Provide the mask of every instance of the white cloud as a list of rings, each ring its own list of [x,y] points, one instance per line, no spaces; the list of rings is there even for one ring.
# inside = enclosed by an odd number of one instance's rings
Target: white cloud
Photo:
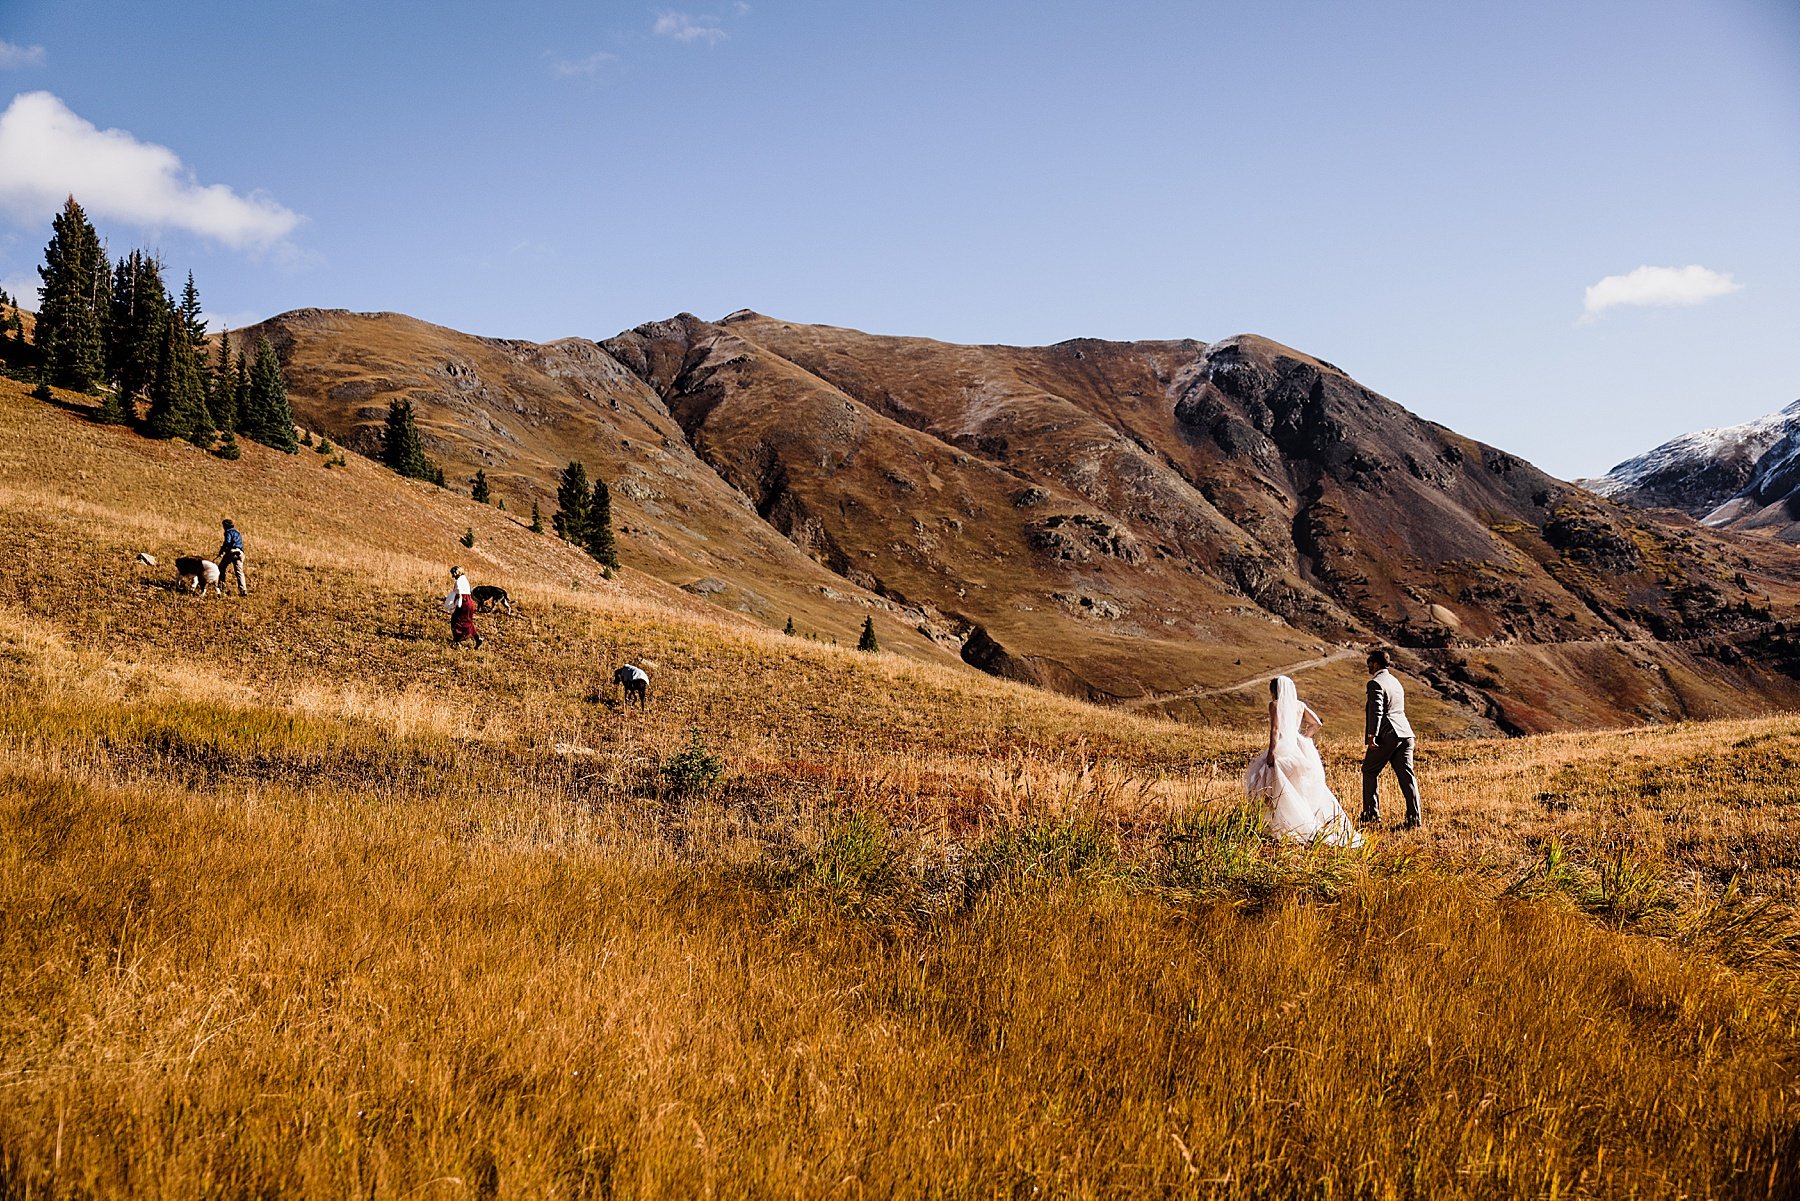
[[[101,130],[77,115],[50,92],[20,93],[0,117],[0,208],[23,220],[41,221],[53,214],[70,194],[75,196],[91,216],[154,228],[174,227],[208,237],[235,248],[278,247],[304,218],[261,193],[242,195],[224,184],[200,185],[172,150],[138,140],[125,130]]]
[[[1693,306],[1741,289],[1731,276],[1696,265],[1677,268],[1645,265],[1625,274],[1605,277],[1585,290],[1584,321],[1592,321],[1607,309],[1619,306]]]
[[[46,61],[45,49],[40,45],[24,46],[0,39],[0,69],[12,69],[43,66]]]
[[[222,330],[240,330],[260,322],[263,318],[261,314],[252,310],[239,310],[226,313],[203,311],[201,315],[208,331],[216,333]]]
[[[658,15],[652,30],[654,34],[686,43],[701,41],[714,44],[730,36],[719,26],[717,17],[703,16],[697,18],[681,12],[665,11]]]
[[[0,289],[6,292],[8,296],[18,299],[27,310],[36,311],[40,298],[41,278],[33,271],[0,277]]]
[[[605,52],[596,52],[581,58],[571,59],[551,55],[551,71],[556,78],[591,77],[619,62],[617,55]]]

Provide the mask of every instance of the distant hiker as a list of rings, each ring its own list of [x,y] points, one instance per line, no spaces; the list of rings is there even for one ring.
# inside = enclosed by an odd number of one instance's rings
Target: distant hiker
[[[474,619],[476,608],[468,579],[461,566],[452,566],[451,573],[453,584],[444,601],[444,607],[450,615],[450,627],[453,645],[459,645],[472,639],[475,649],[480,649],[485,641],[477,631]]]
[[[230,519],[224,519],[222,523],[223,529],[223,542],[216,558],[221,570],[230,569],[235,570],[236,584],[240,596],[247,596],[248,591],[244,558],[244,544],[241,534]]]
[[[1405,829],[1416,829],[1422,824],[1422,811],[1414,765],[1414,733],[1406,716],[1404,689],[1390,672],[1391,658],[1387,650],[1377,649],[1368,654],[1367,665],[1370,673],[1365,712],[1365,755],[1362,768],[1363,794],[1361,823],[1372,824],[1379,823],[1378,785],[1382,769],[1391,765],[1406,805]]]
[[[647,708],[648,680],[647,673],[641,668],[633,664],[627,664],[618,668],[613,675],[613,680],[622,690],[624,702],[628,705],[635,699],[640,708]]]

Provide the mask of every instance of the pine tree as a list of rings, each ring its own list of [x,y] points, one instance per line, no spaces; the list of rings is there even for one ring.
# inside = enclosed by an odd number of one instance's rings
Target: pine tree
[[[416,425],[412,403],[408,400],[394,400],[390,404],[383,436],[382,461],[390,468],[403,477],[441,483],[441,469],[426,456]]]
[[[234,431],[228,427],[223,430],[221,440],[213,452],[222,459],[232,461],[238,460],[241,456],[241,450]]]
[[[221,331],[216,348],[214,362],[208,374],[207,387],[208,408],[218,429],[229,432],[238,428],[239,422],[236,400],[236,392],[232,367],[230,331],[226,329]]]
[[[203,355],[206,335],[206,326],[193,274],[190,269],[187,275],[180,303],[176,307],[183,328],[197,352]]]
[[[586,545],[588,507],[591,502],[591,492],[584,466],[581,462],[571,462],[560,477],[557,497],[559,509],[552,517],[552,525],[560,538],[578,545]]]
[[[544,528],[538,503],[535,498],[533,501],[530,528],[531,532],[542,535]]]
[[[238,433],[247,433],[249,425],[250,370],[245,352],[241,347],[236,353],[233,387],[233,404],[237,417],[235,428]]]
[[[166,318],[164,342],[149,391],[151,400],[146,426],[151,436],[161,438],[181,437],[203,446],[211,445],[213,427],[206,411],[200,378],[192,345],[178,317],[172,313]]]
[[[604,480],[597,478],[593,481],[588,510],[584,543],[591,557],[606,567],[617,569],[620,565],[616,550],[616,541],[611,519],[610,502],[610,490]]]
[[[103,331],[105,318],[99,307],[111,272],[97,234],[72,195],[53,222],[53,235],[46,248],[44,265],[38,268],[43,286],[36,333],[48,380],[60,386],[87,392],[104,377]]]
[[[871,616],[865,616],[865,622],[861,632],[857,648],[860,652],[875,653],[879,651],[879,647]]]
[[[797,631],[793,620],[790,615],[787,619],[783,632],[786,636],[797,636]]]
[[[479,469],[473,479],[471,496],[474,501],[485,504],[490,503],[491,494],[484,470]]]
[[[272,448],[295,454],[298,448],[293,419],[278,358],[272,344],[265,338],[260,341],[251,375],[245,431],[247,436]]]
[[[123,406],[130,413],[136,398],[150,387],[163,347],[164,333],[172,308],[162,280],[160,263],[142,251],[135,250],[120,259],[113,277],[111,313],[108,327],[107,374],[117,386]]]

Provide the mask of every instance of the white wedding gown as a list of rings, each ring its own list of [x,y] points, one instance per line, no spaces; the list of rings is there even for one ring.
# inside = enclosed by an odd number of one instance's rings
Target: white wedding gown
[[[1327,784],[1322,761],[1310,735],[1321,727],[1317,716],[1299,700],[1292,679],[1277,676],[1277,692],[1273,702],[1275,730],[1274,751],[1264,750],[1252,762],[1245,776],[1245,790],[1248,798],[1263,801],[1264,830],[1275,836],[1305,842],[1319,841],[1336,846],[1360,847],[1363,840]]]

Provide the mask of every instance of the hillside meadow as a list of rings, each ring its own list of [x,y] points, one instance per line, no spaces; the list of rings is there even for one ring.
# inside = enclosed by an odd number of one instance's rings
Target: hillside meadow
[[[1237,782],[1256,741],[1254,691],[1242,727],[1193,727],[1085,705],[948,667],[769,633],[628,570],[615,579],[512,518],[351,460],[343,470],[249,446],[238,464],[84,423],[79,398],[44,406],[0,382],[0,776],[0,1197],[570,1197],[817,1196],[1788,1197],[1800,1189],[1800,948],[1791,908],[1800,897],[1800,720],[1790,716],[1497,741],[1430,741],[1421,752],[1429,823],[1422,833],[1377,832],[1358,854],[1280,846],[1259,838]],[[220,514],[234,516],[250,541],[251,596],[196,600],[132,557],[212,550]],[[451,649],[438,605],[450,561],[512,588],[520,615],[486,619],[483,651]],[[1325,754],[1339,796],[1355,797],[1357,714],[1332,711]],[[651,670],[651,708],[623,710],[605,679],[628,656]]]

